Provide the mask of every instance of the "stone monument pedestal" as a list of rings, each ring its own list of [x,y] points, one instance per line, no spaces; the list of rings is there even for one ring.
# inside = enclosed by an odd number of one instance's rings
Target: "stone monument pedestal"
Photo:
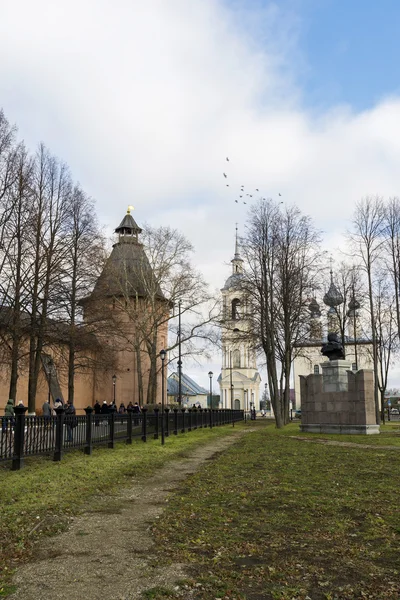
[[[338,359],[336,360],[331,360],[320,363],[322,371],[323,385],[323,392],[348,392],[348,377],[347,373],[351,370],[352,363],[342,359]]]
[[[368,369],[360,370],[355,373],[349,369],[352,364],[344,360],[332,360],[322,364],[322,375],[316,375],[300,376],[301,384],[301,404],[302,412],[300,429],[307,432],[320,433],[365,434],[375,434],[380,433],[379,427],[376,423],[374,396],[374,375],[372,370]]]

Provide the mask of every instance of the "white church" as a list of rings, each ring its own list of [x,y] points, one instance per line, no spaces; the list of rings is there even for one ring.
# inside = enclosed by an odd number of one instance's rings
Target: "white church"
[[[223,301],[222,348],[222,369],[218,380],[220,387],[220,408],[239,409],[248,411],[254,408],[259,410],[259,393],[261,378],[257,368],[255,351],[245,333],[249,331],[250,321],[248,317],[247,306],[240,284],[243,277],[243,261],[240,257],[236,230],[235,254],[232,260],[232,273],[221,290]]]

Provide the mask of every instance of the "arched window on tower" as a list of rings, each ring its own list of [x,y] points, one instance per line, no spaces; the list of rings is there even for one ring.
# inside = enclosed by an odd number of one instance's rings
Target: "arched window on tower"
[[[233,320],[237,320],[240,319],[240,301],[238,298],[234,298],[236,299],[233,299],[231,304],[232,312],[232,318]]]
[[[233,351],[233,367],[236,368],[240,368],[240,351],[241,350],[237,349]]]

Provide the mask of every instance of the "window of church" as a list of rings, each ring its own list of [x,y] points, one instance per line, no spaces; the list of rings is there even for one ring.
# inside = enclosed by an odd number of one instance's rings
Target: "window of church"
[[[233,367],[236,368],[240,368],[240,352],[237,348],[233,353]]]
[[[314,365],[314,374],[319,374],[320,372],[320,370],[319,365]]]
[[[238,298],[234,298],[236,299],[233,299],[231,304],[232,314],[232,318],[233,320],[237,320],[240,319],[240,311],[239,313],[240,307],[240,301]]]

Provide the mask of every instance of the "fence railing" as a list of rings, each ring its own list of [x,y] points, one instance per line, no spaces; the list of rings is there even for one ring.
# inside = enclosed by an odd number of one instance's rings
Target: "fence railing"
[[[121,441],[131,444],[133,439],[141,439],[144,443],[149,439],[156,439],[184,433],[199,429],[231,424],[245,419],[243,410],[217,409],[171,409],[166,408],[163,415],[159,408],[150,413],[144,407],[139,414],[129,408],[126,414],[121,415],[117,413],[105,414],[94,414],[91,407],[85,408],[86,416],[66,414],[63,407],[56,408],[56,416],[33,416],[25,415],[27,408],[22,406],[16,406],[14,417],[0,417],[1,430],[0,435],[0,461],[11,461],[13,470],[22,469],[24,457],[40,455],[52,455],[54,461],[60,461],[65,451],[82,448],[85,453],[90,455],[94,446],[104,445],[113,449],[116,442]]]

